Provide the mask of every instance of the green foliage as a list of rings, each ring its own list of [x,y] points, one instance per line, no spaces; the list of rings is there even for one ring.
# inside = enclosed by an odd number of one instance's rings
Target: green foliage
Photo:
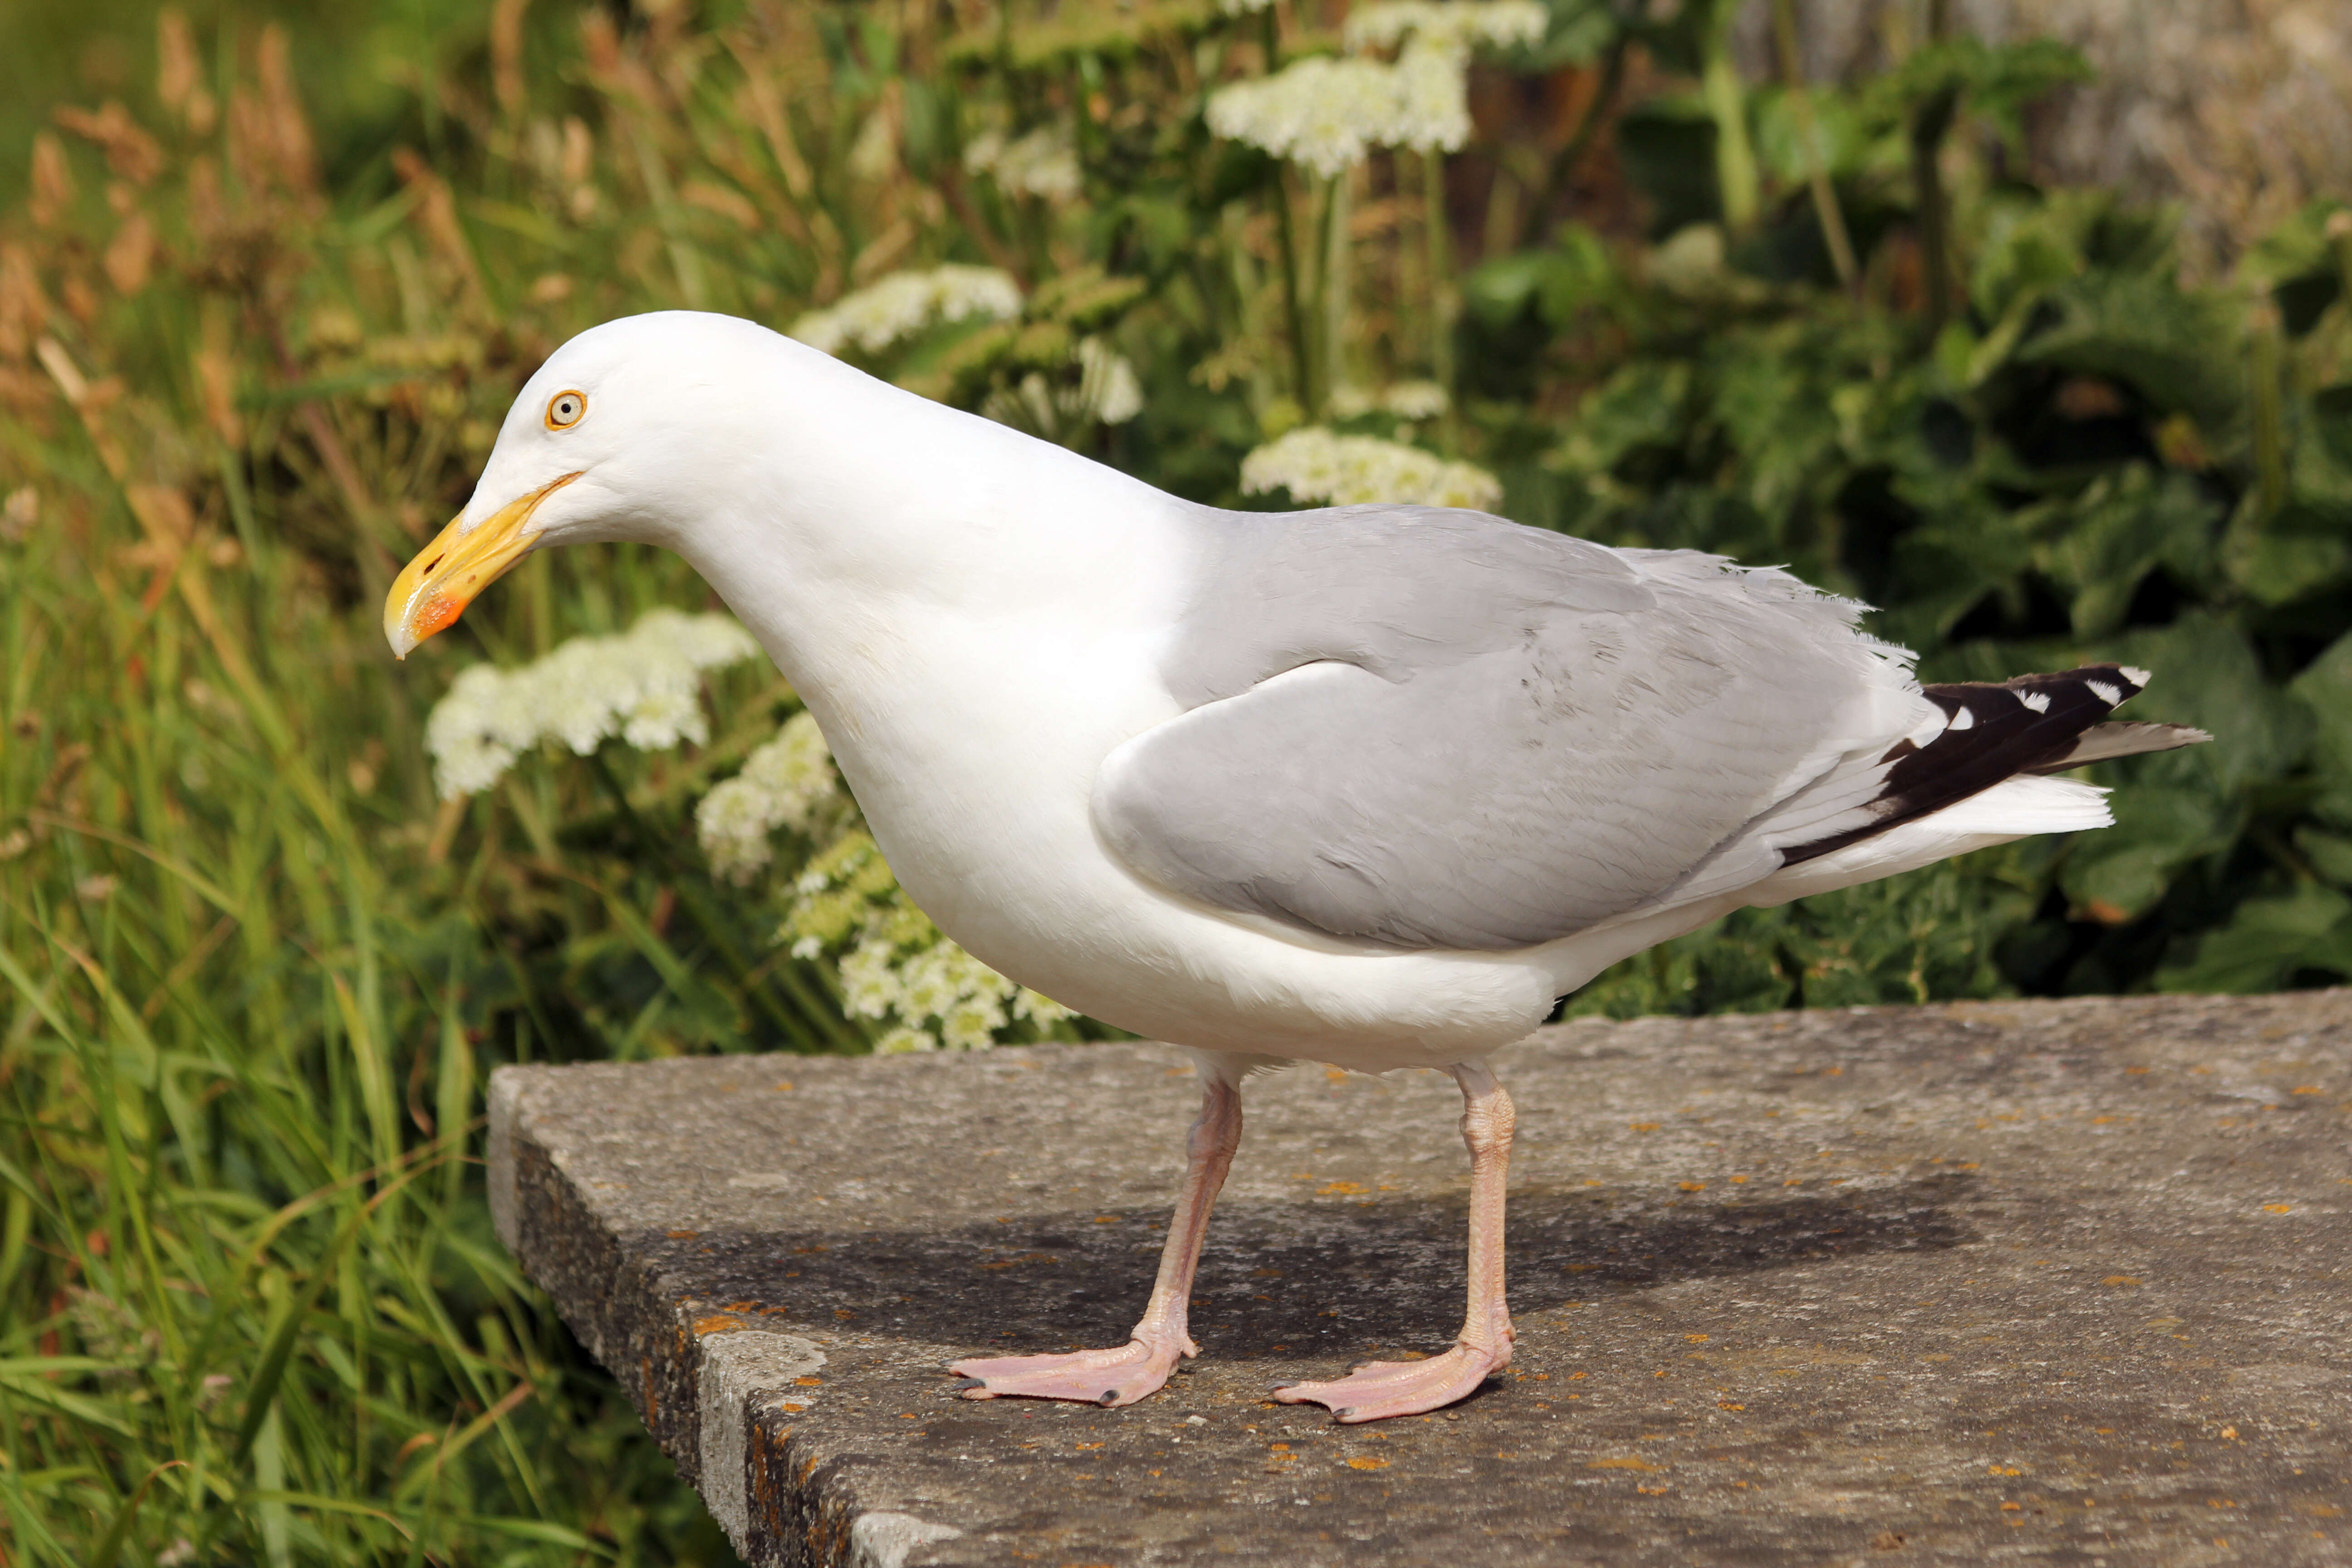
[[[774,679],[735,669],[711,682],[712,742],[667,755],[531,756],[470,804],[434,799],[420,720],[464,665],[516,663],[708,595],[675,560],[632,548],[537,556],[403,668],[384,659],[376,616],[392,573],[462,502],[515,387],[571,331],[621,312],[688,304],[789,324],[895,272],[953,263],[999,268],[1021,285],[1022,315],[919,336],[875,367],[961,405],[1044,429],[1184,495],[1235,505],[1244,455],[1306,422],[1397,436],[1498,473],[1512,516],[1615,542],[1715,549],[1866,597],[1933,679],[1988,679],[2099,657],[2156,671],[2137,716],[2203,725],[2214,745],[2105,766],[2119,825],[1729,920],[1620,964],[1569,1005],[1613,1016],[2076,991],[2303,985],[2352,973],[2352,214],[2315,207],[2252,246],[2234,279],[2185,287],[2165,216],[2017,178],[2022,108],[2078,68],[2053,47],[1937,44],[1852,89],[1745,84],[1728,64],[1725,6],[1556,0],[1547,39],[1491,69],[1589,71],[1579,126],[1486,125],[1477,161],[1380,153],[1341,192],[1206,132],[1206,93],[1337,39],[1192,3],[884,8],[778,0],[713,14],[415,5],[413,26],[174,25],[41,133],[0,222],[0,1478],[10,1563],[726,1563],[709,1523],[489,1235],[477,1173],[481,1084],[501,1061],[866,1047],[832,965],[890,900],[880,863],[807,865],[827,844],[780,833],[764,891],[714,878],[693,847],[694,809],[795,706]],[[1072,190],[971,155],[987,135],[1071,147]],[[1141,383],[1134,419],[1076,419],[1066,409],[1112,355]],[[1435,381],[1451,407],[1406,426],[1370,391]]]
[[[2121,658],[2158,672],[2132,716],[2195,723],[2216,735],[2212,746],[2093,770],[2118,785],[2116,828],[2060,846],[1988,852],[1945,872],[1972,885],[1950,938],[1993,967],[1906,963],[1897,920],[1882,915],[1856,960],[1893,998],[1906,975],[1945,973],[1935,994],[1969,994],[1960,975],[2030,990],[2255,989],[2352,975],[2342,852],[2344,667],[2352,591],[2345,375],[2352,321],[2338,300],[2350,215],[2314,211],[2252,250],[2242,287],[2191,290],[2178,280],[2167,220],[2095,194],[1987,185],[1968,204],[1962,293],[1937,332],[1896,309],[1904,234],[1882,241],[1857,299],[1832,298],[1773,276],[1774,246],[1702,222],[1600,277],[1589,232],[1566,225],[1554,246],[1491,261],[1468,281],[1474,331],[1543,335],[1545,351],[1514,374],[1540,387],[1547,370],[1582,389],[1556,435],[1517,416],[1490,427],[1543,446],[1509,476],[1517,515],[1615,542],[1690,547],[1791,563],[1804,576],[1881,605],[1877,630],[1918,650],[1928,679],[1986,679],[2095,658]],[[1717,944],[1754,943],[1779,914],[1742,916],[1651,956],[1647,968],[1713,1006]],[[1606,975],[1571,1006],[1609,1012],[1661,1004],[1654,979]],[[1794,947],[1782,952],[1762,1005],[1815,996]],[[1900,73],[1860,95],[1890,135],[1906,121],[1885,96],[1919,89]],[[1899,185],[1910,173],[1890,160],[1878,179]],[[2047,60],[2011,71],[2036,81],[2052,74]]]

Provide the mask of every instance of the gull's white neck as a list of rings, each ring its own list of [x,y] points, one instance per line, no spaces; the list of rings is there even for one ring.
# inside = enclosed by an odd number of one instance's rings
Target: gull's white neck
[[[799,345],[779,341],[771,384],[744,401],[782,411],[782,426],[764,437],[733,437],[725,472],[681,478],[702,509],[662,542],[684,553],[761,641],[816,717],[899,880],[944,928],[975,952],[1010,964],[1031,944],[1013,926],[1076,895],[1054,879],[1112,876],[1076,847],[1092,842],[1087,806],[1097,766],[1112,747],[1179,711],[1160,674],[1160,658],[1195,572],[1197,510],[1105,466],[875,381]]]
[[[695,485],[707,508],[667,538],[721,595],[806,696],[863,687],[897,656],[940,635],[969,641],[981,627],[1048,624],[1133,625],[1171,616],[1190,552],[1185,504],[1102,464],[885,384],[789,340],[773,339],[772,356],[741,368],[755,381],[740,405],[782,413],[768,427],[735,429],[724,483]]]

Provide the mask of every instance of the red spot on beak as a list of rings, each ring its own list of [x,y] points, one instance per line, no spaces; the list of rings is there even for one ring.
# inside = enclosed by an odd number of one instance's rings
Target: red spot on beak
[[[450,598],[436,595],[420,607],[414,621],[414,632],[417,641],[421,642],[445,629],[458,619],[465,605],[460,602]]]

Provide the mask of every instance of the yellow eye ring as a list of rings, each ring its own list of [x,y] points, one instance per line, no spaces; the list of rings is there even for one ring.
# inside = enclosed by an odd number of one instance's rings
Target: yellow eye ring
[[[556,394],[549,402],[544,417],[545,426],[551,430],[567,429],[578,424],[586,412],[586,395],[575,389],[568,389]]]

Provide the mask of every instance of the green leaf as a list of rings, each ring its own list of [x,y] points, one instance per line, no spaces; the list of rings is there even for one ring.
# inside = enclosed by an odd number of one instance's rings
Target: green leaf
[[[2077,634],[2100,637],[2118,627],[2144,576],[2158,566],[2168,568],[2183,584],[2201,582],[2210,571],[2213,545],[2222,516],[2221,508],[2189,476],[2172,471],[2160,475],[2137,463],[2117,474],[2097,478],[2069,510],[2049,521],[2056,537],[2042,556],[2053,579],[2076,590],[2071,614]]]
[[[1765,167],[1776,180],[1788,186],[1801,185],[1822,164],[1833,177],[1859,173],[1874,150],[1872,131],[1852,100],[1840,94],[1811,94],[1811,136],[1805,135],[1806,116],[1799,115],[1787,90],[1769,88],[1754,94],[1757,150]]]
[[[2306,825],[2295,831],[2294,841],[2296,848],[2321,876],[2340,887],[2352,888],[2352,839],[2326,832]]]
[[[1607,0],[1551,0],[1551,16],[1547,36],[1541,42],[1523,51],[1517,62],[1523,68],[1539,71],[1590,63],[1599,58],[1625,31]]]
[[[2120,924],[2144,914],[2162,899],[2177,872],[2192,860],[2227,846],[2235,837],[2242,814],[2208,790],[2135,781],[2108,797],[2116,822],[2109,828],[2076,836],[2068,845],[2059,881],[2074,908],[2082,914],[2107,924]]]
[[[1968,492],[1948,499],[1928,514],[1934,518],[1895,542],[1892,580],[1900,591],[1889,596],[1890,608],[1880,619],[1881,633],[1910,646],[1930,647],[1943,640],[1956,624],[1990,595],[2013,595],[2035,557],[2029,516],[2001,509],[1971,487]],[[1906,481],[1896,487],[1899,497],[1917,506],[1924,498]]]
[[[1683,433],[1692,384],[1692,368],[1685,361],[1637,362],[1622,369],[1588,399],[1572,422],[1568,437],[1555,450],[1555,462],[1571,470],[1591,473],[1612,468],[1638,448],[1674,444]]]
[[[2011,325],[1995,360],[2005,358],[2025,325],[2031,308],[2044,291],[2077,276],[2084,263],[2074,225],[2053,205],[1994,200],[1986,214],[1987,232],[1981,237],[1971,272],[1969,292],[1979,313]],[[1971,363],[1969,384],[1980,380],[1988,366]]]
[[[2267,605],[2285,605],[2321,591],[2342,580],[2352,567],[2352,548],[2340,539],[2280,531],[2260,534],[2233,547],[2230,559],[2231,577],[2258,603]],[[2297,521],[2293,508],[2273,521],[2273,528],[2283,528]]]
[[[131,1494],[120,1505],[107,1531],[92,1551],[86,1568],[114,1568],[148,1492],[157,1476],[166,1469],[187,1467],[189,1461],[173,1458],[148,1470]]]
[[[2352,633],[2347,633],[2329,647],[2289,684],[2288,690],[2302,703],[2313,724],[2312,753],[2315,772],[2323,785],[2313,809],[2321,818],[2341,826],[2352,827]]]
[[[1462,282],[1465,307],[1478,322],[1493,330],[1511,325],[1539,300],[1546,279],[1558,264],[1557,258],[1545,250],[1524,250],[1488,259],[1473,269]]]
[[[0,1378],[9,1401],[47,1407],[77,1423],[127,1437],[135,1434],[117,1399],[92,1397],[65,1390],[40,1377]],[[21,1407],[11,1415],[23,1415]],[[61,1361],[71,1358],[45,1358]]]
[[[2106,657],[2151,670],[2154,680],[2125,717],[2194,725],[2213,735],[2213,743],[2151,757],[2139,763],[2135,776],[2172,782],[2203,780],[2221,794],[2232,794],[2252,784],[2283,778],[2310,752],[2315,731],[2312,707],[2268,682],[2247,633],[2232,617],[2200,610],[2160,630],[2135,634],[2106,645]]]
[[[1998,47],[1967,37],[1930,43],[1912,50],[1896,69],[1867,82],[1860,97],[1874,119],[1891,125],[1908,121],[1915,107],[1942,93],[1958,90],[1971,111],[1993,122],[2014,145],[2022,137],[2021,110],[2058,88],[2092,78],[2091,67],[2076,50],[2053,39],[2036,37]]]
[[[2316,325],[2328,308],[2343,296],[2346,280],[2336,239],[2326,231],[2331,219],[2347,209],[2340,201],[2321,197],[2258,238],[2241,261],[2238,272],[2246,281],[2269,291],[2279,309],[2282,323],[2289,338],[2302,338]]]
[[[2049,290],[2044,299],[2056,316],[2052,324],[2030,334],[2017,350],[2018,360],[2107,378],[2128,386],[2153,409],[2186,412],[2206,429],[2225,427],[2243,406],[2246,383],[2241,339],[2230,304],[2219,296],[2185,293],[2166,271],[2086,271]]]
[[[2293,508],[2314,513],[2305,526],[2340,540],[2345,530],[2352,528],[2352,383],[2320,389],[2294,411],[2300,438],[2293,440],[2288,458]]]
[[[2159,969],[2155,980],[2158,989],[2173,992],[2245,993],[2275,988],[2302,971],[2315,969],[2352,975],[2352,897],[2317,884],[2305,884],[2285,895],[2248,900],[2239,905],[2229,925],[2191,941],[2189,957]]]

